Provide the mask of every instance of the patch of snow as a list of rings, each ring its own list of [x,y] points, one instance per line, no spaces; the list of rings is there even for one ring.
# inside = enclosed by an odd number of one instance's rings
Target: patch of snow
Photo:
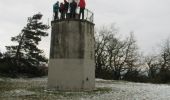
[[[170,85],[163,84],[159,84],[141,83],[136,83],[123,81],[107,80],[100,79],[96,79],[96,88],[108,88],[112,90],[106,92],[102,92],[102,90],[98,92],[94,93],[93,92],[90,94],[86,92],[65,92],[63,96],[62,94],[64,93],[58,93],[55,91],[58,94],[61,94],[59,95],[54,95],[52,92],[54,91],[50,91],[46,90],[42,91],[45,95],[44,96],[48,95],[46,94],[50,95],[51,98],[61,98],[63,100],[170,100]],[[47,83],[47,77],[43,77],[43,78],[22,79],[12,79],[8,80],[10,81],[23,84],[24,85],[26,81],[26,84],[29,85],[25,87],[46,87]],[[38,94],[36,92],[28,91],[24,89],[15,89],[17,90],[5,91],[3,94],[8,97],[15,96],[21,96],[34,95]],[[53,99],[55,100],[57,99]]]
[[[105,94],[98,96],[94,96],[94,97],[90,99],[88,98],[84,100],[170,100],[170,86],[168,85],[149,84],[141,83],[124,82],[121,82],[112,84],[103,83],[99,83],[96,85],[101,86],[112,88],[112,91],[106,94]]]
[[[96,78],[98,79],[94,79],[97,81],[107,81],[107,80]]]
[[[0,81],[4,81],[5,80],[0,78]]]
[[[13,90],[4,92],[3,96],[5,97],[16,96],[26,96],[35,94],[35,92],[29,91],[22,89],[15,89],[17,90]]]

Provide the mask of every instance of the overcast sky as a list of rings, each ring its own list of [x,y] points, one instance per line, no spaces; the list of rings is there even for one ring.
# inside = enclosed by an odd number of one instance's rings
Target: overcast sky
[[[95,16],[94,23],[96,24],[96,28],[104,24],[108,25],[106,24],[116,23],[116,26],[119,27],[120,33],[124,35],[129,33],[133,31],[136,38],[139,46],[141,50],[147,53],[153,52],[151,51],[155,48],[156,48],[161,41],[170,37],[170,0],[86,0],[87,2],[87,8],[94,12]],[[5,51],[5,46],[7,45],[11,45],[11,43],[10,38],[17,35],[27,23],[27,17],[31,16],[36,13],[40,12],[44,15],[43,17],[44,23],[48,23],[48,19],[51,20],[52,16],[52,5],[57,1],[55,0],[0,0],[0,51]],[[40,47],[44,50],[46,55],[48,56],[49,54],[50,42],[50,35],[49,33],[49,37],[45,39],[44,40]],[[58,0],[61,1],[63,0]]]

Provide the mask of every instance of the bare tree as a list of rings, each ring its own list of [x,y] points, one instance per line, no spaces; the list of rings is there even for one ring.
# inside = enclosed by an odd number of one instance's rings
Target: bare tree
[[[113,38],[114,34],[116,34],[116,29],[112,27],[111,29],[110,27],[110,29],[103,26],[97,33],[96,31],[95,42],[95,51],[96,67],[96,77],[104,77],[103,74],[109,72],[111,70],[109,66],[107,65],[108,61],[107,63],[108,56],[107,49],[106,47],[111,39]],[[109,77],[113,77],[111,76],[106,76]],[[112,31],[113,30],[115,31]]]
[[[101,73],[104,69],[105,72],[109,72],[109,74],[112,74],[111,77],[118,80],[119,79],[121,79],[121,73],[123,72],[125,72],[123,73],[132,71],[133,67],[135,67],[135,64],[138,59],[138,50],[136,42],[133,35],[134,34],[130,34],[130,36],[124,40],[122,40],[118,37],[115,35],[118,33],[118,29],[112,26],[113,27],[105,28],[107,27],[101,28],[101,29],[96,36],[96,48],[95,52],[96,60],[96,74],[99,75],[100,75],[100,71]]]
[[[148,77],[151,79],[155,78],[158,70],[159,70],[159,60],[158,55],[149,55],[145,57],[145,61],[148,67]]]
[[[114,75],[113,74],[115,80],[116,79],[120,79],[121,73],[124,63],[123,56],[124,58],[123,51],[125,47],[125,43],[121,41],[116,38],[112,37],[106,47],[107,48],[108,60],[108,65],[111,69]]]
[[[117,45],[114,51],[116,51],[113,54],[113,60],[114,66],[112,66],[114,70],[114,73],[115,79],[120,79],[122,75],[123,76],[126,75],[132,72],[137,66],[138,56],[139,58],[138,52],[138,48],[133,34],[131,33],[129,37],[126,39],[122,41],[117,42]]]
[[[170,82],[170,39],[167,39],[162,45],[159,57],[159,64],[160,68],[159,72],[157,76],[157,82],[166,83],[166,82]]]
[[[161,54],[161,58],[160,62],[161,66],[161,70],[170,70],[170,41],[168,38],[164,43],[162,47]]]
[[[128,36],[127,40],[124,41],[128,42],[126,44],[125,53],[125,57],[124,61],[126,64],[128,68],[128,71],[132,71],[135,66],[136,69],[137,66],[135,65],[139,65],[136,63],[138,63],[139,57],[139,53],[137,44],[133,33],[131,33],[129,37]]]

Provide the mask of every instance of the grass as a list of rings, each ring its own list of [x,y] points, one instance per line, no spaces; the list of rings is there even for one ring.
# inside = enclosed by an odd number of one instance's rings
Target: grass
[[[7,91],[13,90],[15,88],[13,88],[11,83],[5,82],[0,82],[0,96],[3,95],[4,92]]]
[[[50,91],[46,89],[46,81],[30,80],[24,80],[16,79],[12,81],[9,79],[3,79],[3,81],[0,81],[0,100],[7,100],[12,98],[12,100],[45,100],[49,99],[47,100],[66,99],[72,99],[81,98],[81,97],[85,98],[90,96],[91,97],[102,94],[107,93],[111,91],[113,91],[109,88],[104,87],[96,88],[96,89],[92,91],[74,92],[68,92],[54,91]],[[34,94],[22,95],[14,95],[17,94],[15,91],[18,90],[24,90],[24,91],[33,93]],[[14,93],[15,94],[10,94],[11,92],[9,91],[14,91]],[[7,93],[5,97],[4,94],[4,93]]]

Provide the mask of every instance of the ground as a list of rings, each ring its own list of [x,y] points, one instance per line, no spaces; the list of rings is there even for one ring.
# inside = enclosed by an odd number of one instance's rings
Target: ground
[[[96,79],[96,88],[94,91],[74,92],[60,92],[52,90],[48,90],[46,87],[47,82],[47,78],[45,77],[44,77],[42,78],[22,79],[20,79],[0,78],[0,100],[170,100],[170,85],[166,84],[151,84],[139,83],[135,83],[123,81],[114,81],[108,80]]]

